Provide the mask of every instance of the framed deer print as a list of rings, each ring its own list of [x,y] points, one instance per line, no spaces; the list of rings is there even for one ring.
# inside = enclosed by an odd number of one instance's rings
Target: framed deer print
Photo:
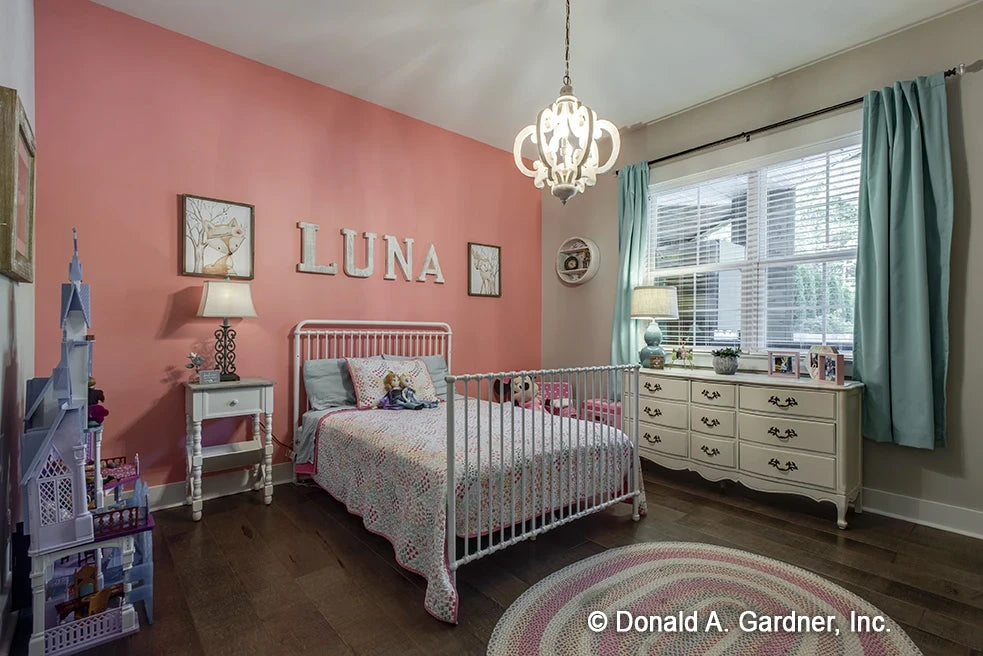
[[[239,279],[254,279],[254,209],[252,205],[184,194],[182,200],[181,239],[182,243],[180,269],[182,275]]]
[[[35,164],[36,146],[33,132],[16,90],[0,86],[0,273],[14,280],[29,283],[33,281],[35,193]]]
[[[468,242],[468,294],[472,296],[501,297],[501,248],[497,246]]]

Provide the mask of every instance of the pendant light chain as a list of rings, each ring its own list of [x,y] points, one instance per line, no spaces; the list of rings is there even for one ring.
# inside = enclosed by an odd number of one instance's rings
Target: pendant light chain
[[[564,85],[569,86],[571,81],[569,73],[570,65],[570,0],[566,0],[566,12],[565,35],[565,74],[563,80]]]

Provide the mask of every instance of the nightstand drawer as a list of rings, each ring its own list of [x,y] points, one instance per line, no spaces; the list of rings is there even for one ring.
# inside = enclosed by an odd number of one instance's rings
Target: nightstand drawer
[[[263,388],[238,388],[234,389],[214,389],[203,395],[203,414],[204,418],[239,415],[261,412],[263,406],[262,401]]]
[[[689,386],[688,381],[642,374],[640,374],[640,394],[643,398],[647,397],[657,399],[664,399],[681,401],[685,402],[688,401],[688,396]]]
[[[729,407],[733,408],[736,404],[736,385],[708,383],[699,381],[692,381],[692,399],[694,403]]]
[[[688,453],[688,437],[686,432],[673,430],[645,423],[640,423],[639,446],[640,453],[644,456],[646,451],[686,457]]]

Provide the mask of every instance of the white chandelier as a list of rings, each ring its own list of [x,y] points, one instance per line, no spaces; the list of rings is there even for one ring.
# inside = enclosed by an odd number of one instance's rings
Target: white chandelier
[[[605,173],[613,167],[620,150],[620,136],[616,126],[609,121],[598,119],[596,113],[573,95],[569,70],[570,30],[570,1],[566,0],[565,71],[559,97],[548,107],[540,111],[535,125],[528,125],[520,131],[515,140],[513,153],[516,165],[523,174],[534,179],[534,184],[538,188],[548,185],[552,194],[564,203],[577,193],[595,184],[597,175]],[[538,156],[530,170],[522,160],[522,146],[527,138],[537,147]],[[612,148],[609,156],[603,165],[599,165],[598,141],[605,132],[610,136]]]

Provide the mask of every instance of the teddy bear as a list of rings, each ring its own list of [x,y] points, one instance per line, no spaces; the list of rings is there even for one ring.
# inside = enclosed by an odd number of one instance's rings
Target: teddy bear
[[[518,406],[528,409],[541,409],[543,408],[538,386],[535,381],[531,376],[520,376],[512,379],[511,384],[511,395],[514,403]]]

